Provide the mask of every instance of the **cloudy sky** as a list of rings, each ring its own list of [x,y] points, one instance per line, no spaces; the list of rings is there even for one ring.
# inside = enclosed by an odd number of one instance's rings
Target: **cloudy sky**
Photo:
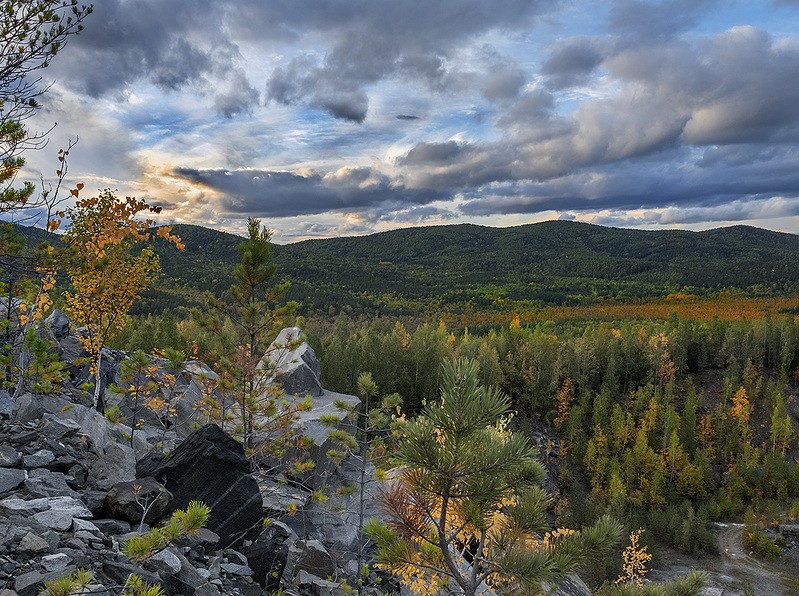
[[[560,218],[626,227],[703,229],[739,223],[799,233],[799,0],[313,0],[95,0],[95,12],[43,75],[53,83],[33,124],[43,130],[58,122],[46,150],[28,153],[27,177],[56,170],[56,149],[77,135],[81,139],[70,155],[70,178],[92,190],[110,187],[164,206],[161,221],[195,223],[240,233],[248,216],[261,217],[280,243],[314,237],[360,234],[404,226],[465,222],[502,226]]]

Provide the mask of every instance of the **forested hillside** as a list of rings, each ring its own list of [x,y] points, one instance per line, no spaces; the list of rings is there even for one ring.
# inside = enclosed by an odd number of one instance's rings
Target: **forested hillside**
[[[661,297],[680,291],[704,296],[724,289],[741,289],[754,296],[785,296],[799,293],[799,237],[740,225],[702,232],[617,229],[566,221],[553,221],[507,228],[492,228],[466,224],[405,229],[359,237],[312,240],[274,247],[279,276],[292,280],[289,298],[301,302],[301,313],[326,315],[343,311],[353,314],[412,315],[435,312],[460,312],[466,309],[507,311],[551,305],[571,305]],[[181,252],[161,241],[157,245],[164,276],[135,308],[135,314],[160,313],[163,309],[202,305],[202,291],[223,292],[232,282],[232,265],[238,261],[240,237],[196,226],[178,225],[173,227],[187,248]],[[28,229],[25,234],[38,241],[45,237],[44,231]]]

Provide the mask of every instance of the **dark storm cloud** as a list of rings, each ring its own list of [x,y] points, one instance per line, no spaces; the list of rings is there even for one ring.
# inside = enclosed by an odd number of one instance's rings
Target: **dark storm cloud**
[[[347,168],[331,173],[310,173],[303,175],[290,172],[216,169],[202,170],[187,168],[174,168],[172,175],[217,191],[222,194],[220,209],[228,214],[285,217],[307,214],[316,214],[331,211],[358,211],[388,204],[401,206],[422,205],[444,198],[450,198],[441,192],[423,189],[409,189],[368,168]]]
[[[215,96],[214,105],[217,111],[227,117],[230,118],[237,114],[250,111],[259,101],[259,94],[250,84],[242,70],[236,70],[232,75],[229,89],[224,93]]]
[[[627,41],[654,41],[672,37],[694,26],[708,9],[720,3],[716,0],[616,0],[612,7],[608,26],[611,32],[621,35]]]
[[[229,87],[231,92],[218,95],[214,103],[227,116],[247,110],[258,102],[257,93],[253,94],[251,84],[243,79],[243,71],[234,67],[238,52],[237,44],[223,31],[224,8],[221,3],[208,0],[143,0],[136,2],[117,0],[104,0],[95,4],[93,13],[86,21],[86,29],[70,41],[69,60],[54,61],[53,70],[65,85],[95,98],[127,91],[143,81],[148,81],[165,90],[174,91],[193,84],[200,84],[201,88]],[[240,91],[236,100],[232,94]]]
[[[550,1],[510,0],[500,3],[488,3],[481,0],[431,3],[421,0],[400,3],[363,0],[339,4],[307,1],[293,4],[284,12],[281,3],[264,3],[259,7],[250,7],[247,18],[251,22],[273,23],[276,34],[295,39],[310,33],[320,33],[330,40],[323,57],[292,59],[272,73],[267,83],[267,97],[275,101],[288,104],[300,102],[327,109],[333,116],[361,122],[366,113],[369,103],[364,103],[366,86],[396,76],[423,83],[432,91],[458,90],[474,84],[490,100],[515,96],[524,83],[525,75],[508,57],[491,56],[487,51],[467,72],[447,63],[454,53],[482,33],[495,29],[529,31],[538,16],[552,8],[557,3]],[[331,102],[336,96],[342,98],[336,103]]]
[[[562,88],[572,86],[586,82],[592,71],[602,62],[603,56],[598,47],[596,40],[577,38],[559,46],[552,51],[546,59],[542,66],[542,73],[548,77],[551,85],[556,88]]]
[[[415,120],[419,120],[420,118],[421,117],[415,115],[401,114],[397,114],[395,118],[399,120],[404,120],[408,121]]]
[[[501,141],[462,143],[419,143],[395,161],[410,186],[494,196],[494,185],[508,185],[511,195],[518,193],[522,199],[482,200],[463,209],[470,214],[526,212],[557,208],[635,208],[717,195],[722,201],[749,194],[798,193],[799,181],[795,175],[777,173],[776,168],[788,168],[799,137],[799,86],[786,73],[799,73],[799,45],[783,43],[752,27],[737,27],[714,37],[697,41],[673,40],[639,49],[628,47],[606,57],[602,65],[616,89],[608,97],[583,100],[572,114],[558,114],[552,94],[536,89],[523,94],[496,123],[506,132]],[[533,188],[525,195],[525,183],[546,184],[554,180],[573,183],[568,191]],[[596,181],[613,179],[614,188]],[[649,187],[659,192],[648,197]],[[680,185],[690,179],[690,188]],[[725,153],[719,147],[734,148]],[[728,161],[739,160],[734,167]]]

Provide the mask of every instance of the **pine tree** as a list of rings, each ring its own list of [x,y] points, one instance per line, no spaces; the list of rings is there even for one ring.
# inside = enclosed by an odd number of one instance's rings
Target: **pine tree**
[[[250,218],[248,222],[248,240],[239,246],[241,260],[234,270],[235,281],[224,300],[208,294],[206,298],[211,311],[207,316],[199,316],[200,323],[215,335],[216,345],[212,357],[222,375],[230,378],[240,420],[240,429],[245,447],[252,448],[258,420],[267,419],[275,425],[287,426],[291,418],[292,408],[284,408],[279,400],[280,392],[265,383],[275,370],[267,353],[270,343],[281,329],[292,321],[297,305],[294,301],[278,307],[276,303],[290,287],[288,282],[271,285],[277,267],[272,261],[271,231],[261,227],[261,220]],[[281,346],[291,350],[295,345]]]
[[[378,546],[378,560],[418,593],[433,594],[445,586],[452,592],[474,595],[484,582],[501,592],[512,593],[537,589],[543,581],[555,580],[576,569],[591,554],[599,555],[621,537],[621,526],[608,518],[602,518],[594,527],[579,531],[564,529],[549,530],[544,513],[553,501],[539,486],[544,473],[527,438],[509,429],[510,399],[496,388],[479,386],[477,363],[467,360],[460,360],[443,365],[440,398],[426,405],[421,415],[403,425],[395,456],[403,470],[381,500],[390,520],[387,525],[371,520],[366,530]]]

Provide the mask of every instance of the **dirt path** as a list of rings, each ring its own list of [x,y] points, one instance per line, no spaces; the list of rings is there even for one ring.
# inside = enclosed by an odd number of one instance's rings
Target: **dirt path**
[[[711,526],[718,539],[719,555],[710,557],[692,557],[673,552],[663,552],[658,569],[653,572],[653,579],[667,579],[684,574],[692,568],[703,569],[709,573],[709,587],[716,589],[708,594],[716,596],[743,596],[746,585],[751,586],[756,596],[799,596],[799,570],[789,569],[786,565],[776,562],[769,562],[750,556],[743,546],[742,540],[743,524],[723,523],[716,523]]]

